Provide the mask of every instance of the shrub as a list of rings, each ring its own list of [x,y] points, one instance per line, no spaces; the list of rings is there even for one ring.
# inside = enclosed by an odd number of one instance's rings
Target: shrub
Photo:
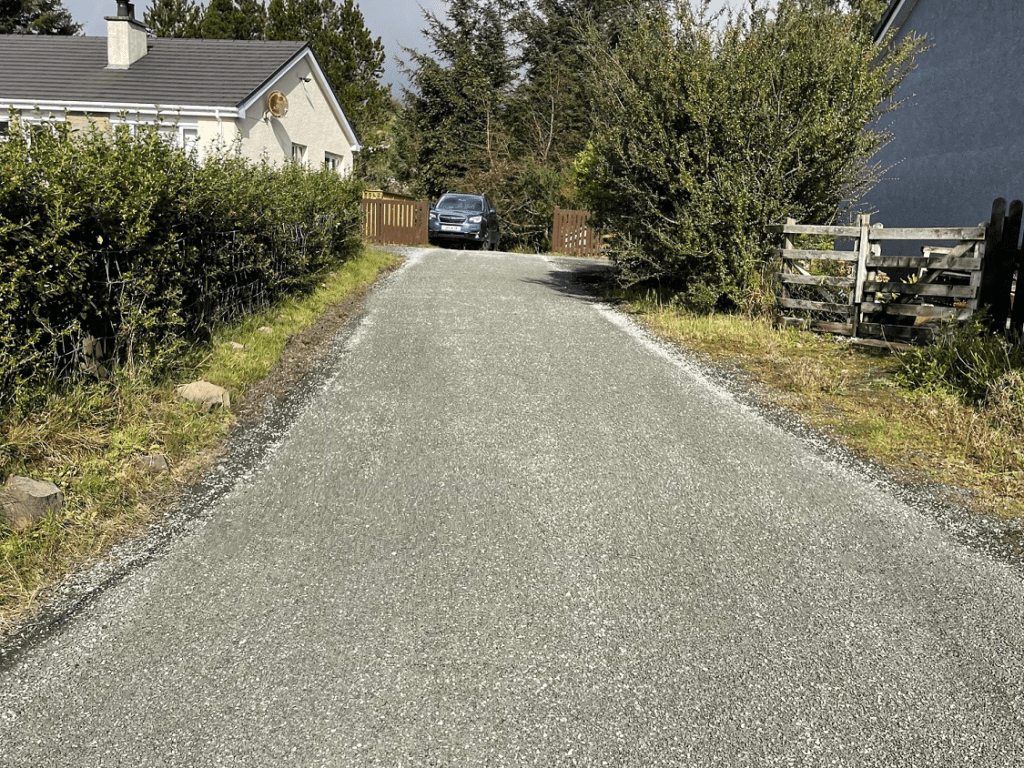
[[[987,410],[994,421],[1004,425],[1016,432],[1024,434],[1024,369],[1015,369],[1007,372],[990,384],[986,398]]]
[[[683,2],[671,13],[660,4],[650,4],[614,47],[602,46],[596,32],[592,44],[596,127],[589,145],[576,162],[583,197],[603,225],[618,236],[613,256],[626,283],[656,282],[680,291],[688,303],[698,308],[743,309],[762,302],[773,242],[765,226],[788,217],[825,224],[858,197],[872,178],[868,160],[887,138],[870,125],[892,105],[891,98],[919,43],[913,39],[880,53],[854,17],[821,0],[780,0],[772,12],[757,3],[749,13],[728,19],[722,29]]]
[[[976,316],[970,320],[947,324],[937,335],[931,345],[913,348],[900,355],[900,367],[896,377],[898,383],[914,389],[951,391],[972,404],[984,402],[1008,381],[1005,377],[1016,369],[1024,369],[1024,348],[1008,341],[1002,336],[989,332],[982,316]]]
[[[320,271],[353,255],[359,247],[359,186],[328,171],[250,164],[236,157],[218,157],[201,165],[150,129],[118,127],[109,135],[93,130],[73,135],[65,124],[51,130],[14,130],[0,148],[0,407],[46,381],[73,379],[81,366],[83,340],[91,336],[105,346],[104,354],[113,364],[140,360],[158,367],[182,345],[208,335],[210,324],[311,284]]]

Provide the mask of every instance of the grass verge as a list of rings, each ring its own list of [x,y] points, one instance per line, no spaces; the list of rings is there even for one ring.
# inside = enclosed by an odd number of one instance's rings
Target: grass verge
[[[369,248],[325,277],[319,289],[307,295],[287,298],[266,310],[215,330],[212,346],[193,352],[172,374],[156,379],[143,369],[119,370],[110,382],[83,382],[69,390],[47,395],[44,405],[26,414],[0,416],[0,476],[21,475],[55,482],[65,494],[65,508],[23,531],[13,532],[0,521],[0,637],[7,633],[19,618],[39,604],[39,596],[62,576],[92,558],[100,557],[114,544],[156,517],[177,489],[195,478],[210,460],[235,417],[228,411],[205,412],[177,398],[174,386],[201,378],[230,390],[233,406],[243,399],[247,388],[267,375],[279,361],[288,339],[313,325],[326,309],[364,288],[398,261],[392,254]],[[150,453],[168,456],[171,472],[153,476],[136,464],[139,456]],[[228,347],[230,340],[245,346],[243,351]]]
[[[910,482],[938,482],[970,491],[972,508],[1004,518],[1024,519],[1024,434],[992,408],[967,406],[953,395],[939,391],[912,391],[899,386],[894,379],[900,363],[892,353],[790,328],[777,329],[762,321],[727,315],[694,315],[651,299],[618,294],[626,309],[658,336],[721,364],[735,366],[758,382],[759,396],[765,401],[800,414],[805,422],[834,436],[863,458],[880,463],[895,475]]]

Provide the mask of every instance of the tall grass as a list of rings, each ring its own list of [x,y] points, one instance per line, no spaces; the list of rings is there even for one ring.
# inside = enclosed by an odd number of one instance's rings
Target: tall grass
[[[374,280],[378,273],[395,262],[395,256],[369,249],[321,278],[324,286],[306,294],[287,297],[257,314],[213,329],[213,344],[195,346],[172,366],[158,369],[141,365],[116,369],[111,381],[79,381],[67,387],[47,387],[32,398],[33,408],[9,407],[0,417],[0,476],[23,475],[55,482],[65,494],[65,507],[27,530],[15,532],[5,527],[0,517],[0,632],[35,602],[41,591],[83,560],[97,556],[159,513],[161,503],[205,466],[206,452],[216,446],[234,420],[229,411],[206,412],[175,397],[174,385],[201,378],[229,389],[234,403],[244,396],[247,387],[267,375],[279,358],[288,338],[315,323],[327,307]],[[155,477],[137,466],[138,456],[154,452],[170,457],[171,473]],[[227,340],[244,344],[245,350],[229,349]],[[256,329],[262,326],[272,327],[270,335]]]

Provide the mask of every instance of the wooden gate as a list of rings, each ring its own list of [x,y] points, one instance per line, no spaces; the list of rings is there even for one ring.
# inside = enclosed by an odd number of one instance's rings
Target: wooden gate
[[[415,201],[384,199],[362,199],[361,204],[363,219],[362,237],[366,242],[375,244],[428,245],[428,223],[429,203],[425,201]]]
[[[598,257],[602,255],[603,243],[601,232],[589,226],[588,221],[591,216],[589,212],[581,210],[568,210],[556,208],[554,214],[551,249],[553,253],[565,254],[588,257]]]
[[[928,341],[936,328],[935,321],[968,319],[978,310],[985,273],[984,255],[989,227],[943,228],[884,228],[878,224],[871,226],[869,216],[859,216],[857,226],[829,226],[801,225],[790,219],[783,225],[773,228],[784,235],[784,247],[775,253],[782,258],[777,301],[781,321],[825,332],[887,342]],[[793,238],[802,235],[823,236],[835,240],[854,240],[854,250],[820,250],[793,247]],[[951,245],[925,245],[920,256],[883,255],[882,246],[893,241],[955,242]]]

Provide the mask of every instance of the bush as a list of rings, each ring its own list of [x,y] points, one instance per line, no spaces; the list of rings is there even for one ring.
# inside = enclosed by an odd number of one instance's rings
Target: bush
[[[892,51],[876,49],[855,16],[836,11],[836,4],[817,0],[780,0],[773,12],[758,4],[747,14],[728,19],[722,30],[683,2],[672,15],[660,4],[650,4],[614,47],[602,46],[597,32],[592,40],[596,128],[588,147],[576,160],[582,195],[605,229],[618,234],[613,256],[626,283],[655,282],[682,292],[685,301],[697,308],[745,309],[763,302],[774,242],[766,227],[790,216],[802,221],[827,223],[860,195],[873,178],[867,161],[887,137],[869,127],[890,106],[892,95],[919,44],[911,39]]]
[[[105,135],[96,129],[74,135],[61,123],[52,130],[13,130],[0,152],[0,406],[46,381],[71,379],[79,372],[85,338],[96,338],[110,364],[140,361],[159,367],[183,344],[208,336],[210,324],[267,303],[281,294],[310,287],[321,271],[353,255],[359,247],[359,186],[330,172],[254,165],[235,157],[218,157],[202,165],[146,127],[131,133],[124,125]]]
[[[994,421],[1008,427],[1015,432],[1024,434],[1024,370],[1019,368],[1007,372],[994,381],[989,387],[986,399],[987,410]]]
[[[910,349],[900,355],[900,368],[896,377],[897,382],[912,389],[941,390],[954,393],[970,404],[984,403],[996,395],[1010,404],[1021,394],[1012,392],[1013,375],[1020,376],[1019,370],[1024,368],[1024,346],[1008,342],[1003,336],[990,333],[982,316],[975,316],[972,320],[947,324],[929,346]]]

